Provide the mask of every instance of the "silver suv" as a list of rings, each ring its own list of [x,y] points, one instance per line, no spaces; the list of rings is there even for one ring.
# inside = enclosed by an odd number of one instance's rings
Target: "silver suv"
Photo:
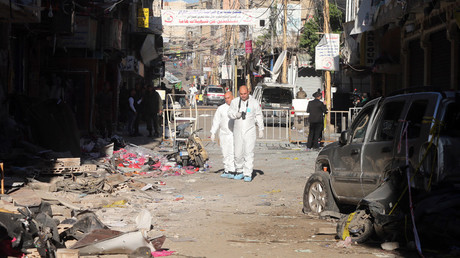
[[[442,184],[460,182],[460,160],[457,155],[460,148],[460,92],[424,92],[400,94],[373,100],[363,107],[347,131],[342,132],[339,141],[326,146],[320,151],[316,160],[315,173],[309,177],[304,189],[303,204],[304,212],[320,213],[325,210],[339,211],[348,204],[355,205],[363,198],[375,190],[386,180],[387,172],[409,164],[413,179],[411,187],[423,192],[438,187]]]

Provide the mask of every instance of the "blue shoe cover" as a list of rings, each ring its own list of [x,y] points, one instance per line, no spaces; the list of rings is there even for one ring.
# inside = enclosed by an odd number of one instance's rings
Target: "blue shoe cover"
[[[244,176],[244,181],[247,182],[251,182],[252,180],[252,178],[248,176],[246,176],[245,178]]]
[[[239,173],[235,175],[234,178],[236,180],[240,180],[244,178],[244,175],[241,173]]]

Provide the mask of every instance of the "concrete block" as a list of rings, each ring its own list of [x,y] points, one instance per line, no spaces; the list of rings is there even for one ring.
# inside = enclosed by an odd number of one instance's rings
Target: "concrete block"
[[[58,249],[56,253],[56,258],[78,258],[80,257],[78,249]]]

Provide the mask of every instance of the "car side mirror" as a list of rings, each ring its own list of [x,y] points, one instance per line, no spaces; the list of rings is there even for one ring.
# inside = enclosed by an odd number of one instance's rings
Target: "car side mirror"
[[[342,131],[340,136],[339,138],[339,142],[341,146],[342,144],[342,146],[347,144],[349,135],[349,131],[347,130],[343,131]]]

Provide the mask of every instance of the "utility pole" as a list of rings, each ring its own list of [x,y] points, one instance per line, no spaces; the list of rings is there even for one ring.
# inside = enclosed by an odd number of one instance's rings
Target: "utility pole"
[[[284,15],[283,20],[283,51],[287,51],[287,7],[287,0],[283,0]],[[283,83],[287,83],[287,53],[283,61],[282,72],[281,82]]]
[[[233,81],[234,94],[235,98],[237,96],[238,88],[238,83],[237,79],[238,79],[237,75],[238,65],[238,56],[236,53],[235,48],[236,50],[235,46],[237,46],[237,41],[238,43],[237,37],[239,29],[239,25],[232,25],[235,27],[233,27],[235,31],[232,30],[233,35],[232,36],[232,49],[234,57],[232,61],[234,62]]]
[[[326,126],[330,125],[331,119],[330,121],[331,101],[331,72],[327,70],[325,72],[325,84],[326,88],[325,91],[326,103],[327,111],[326,122]],[[324,0],[324,8],[323,12],[324,18],[324,31],[325,35],[330,33],[329,24],[330,17],[329,16],[329,5],[328,0]]]
[[[246,53],[246,71],[247,73],[246,78],[246,85],[248,88],[248,92],[251,92],[251,78],[250,73],[249,62],[251,54],[250,53]],[[246,34],[246,40],[250,39],[249,38],[250,32],[249,33],[250,28],[249,24],[247,27]],[[249,0],[246,0],[246,9],[250,9],[249,2]],[[252,44],[252,37],[251,39],[250,38]]]

